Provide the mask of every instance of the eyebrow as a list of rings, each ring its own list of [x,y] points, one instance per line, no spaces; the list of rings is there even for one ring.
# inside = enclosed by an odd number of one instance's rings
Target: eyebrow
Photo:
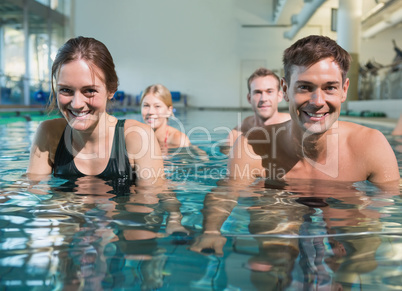
[[[312,82],[309,81],[299,80],[295,82],[295,85],[307,84],[308,85],[313,85],[315,86],[316,84]],[[338,81],[329,81],[324,84],[329,85],[337,85],[341,83]]]
[[[157,101],[153,103],[145,101],[143,101],[143,104],[149,104],[160,105],[164,102],[160,101]]]
[[[331,85],[335,85],[342,84],[338,81],[329,81],[331,82],[327,82],[326,84]]]
[[[273,87],[267,87],[269,88],[260,89],[256,89],[252,90],[253,94],[255,92],[267,91],[271,90],[275,90],[275,88]]]
[[[82,87],[82,89],[95,88],[99,88],[100,86],[94,84],[92,85],[87,85]],[[73,86],[66,85],[62,83],[57,83],[56,85],[59,87],[66,87],[70,88]]]

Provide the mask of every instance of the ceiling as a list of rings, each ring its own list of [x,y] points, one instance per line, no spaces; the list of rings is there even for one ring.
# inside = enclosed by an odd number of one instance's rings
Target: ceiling
[[[31,33],[42,32],[47,31],[48,27],[48,19],[52,20],[52,24],[57,24],[63,26],[66,22],[66,17],[57,11],[52,10],[48,7],[38,2],[34,1],[27,1],[29,8],[28,19],[29,27]],[[24,24],[24,14],[25,0],[0,0],[0,26],[6,25],[14,27],[16,29],[21,29]]]
[[[300,29],[306,25],[312,16],[326,9],[337,8],[340,0],[238,0],[234,0],[237,18],[243,27],[258,27],[262,26],[283,27],[287,29],[283,37],[292,39]],[[48,24],[45,20],[50,14],[52,23],[63,26],[65,22],[65,17],[61,14],[35,1],[13,0],[0,0],[0,25],[14,25],[16,29],[22,28],[23,20],[23,11],[24,3],[29,3],[29,20],[30,30],[39,30],[44,31]],[[361,0],[363,4],[362,11],[362,34],[363,38],[368,38],[373,36],[385,29],[397,25],[402,25],[402,0]]]
[[[243,27],[262,27],[260,26],[282,27],[288,28],[283,37],[292,39],[300,29],[306,25],[312,16],[326,9],[338,8],[339,0],[250,0],[246,1],[240,0],[236,0],[237,18]],[[362,34],[363,38],[368,38],[373,36],[387,28],[402,24],[402,0],[362,0]],[[351,2],[356,0],[347,0]]]

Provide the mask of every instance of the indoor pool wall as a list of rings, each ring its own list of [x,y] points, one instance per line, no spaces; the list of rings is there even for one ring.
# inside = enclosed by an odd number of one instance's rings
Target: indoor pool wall
[[[103,290],[305,290],[337,289],[362,290],[402,290],[402,208],[401,189],[396,193],[387,193],[366,182],[350,184],[324,183],[313,184],[309,180],[300,185],[300,191],[287,191],[268,188],[258,183],[236,190],[241,194],[221,228],[222,236],[210,239],[222,243],[223,254],[215,254],[209,251],[198,253],[190,249],[202,236],[203,223],[208,213],[205,201],[210,198],[225,201],[230,200],[232,188],[223,183],[227,158],[220,150],[228,131],[251,112],[193,110],[178,110],[170,124],[187,132],[196,149],[172,152],[165,162],[168,178],[168,188],[156,193],[129,192],[119,196],[108,190],[102,182],[84,179],[72,185],[61,179],[51,178],[29,189],[23,177],[28,162],[30,145],[39,121],[22,121],[0,125],[0,186],[0,289],[15,290],[56,290],[60,289]],[[402,168],[402,138],[390,136],[391,128],[375,121],[367,124],[382,131],[390,142],[397,156],[400,172]],[[138,114],[129,114],[120,118],[141,119]]]

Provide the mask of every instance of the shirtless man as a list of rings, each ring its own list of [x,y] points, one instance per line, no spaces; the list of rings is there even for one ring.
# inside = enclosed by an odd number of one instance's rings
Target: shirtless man
[[[350,55],[334,41],[327,37],[313,35],[301,39],[285,50],[283,57],[285,76],[281,81],[284,97],[289,104],[289,111],[292,119],[280,124],[276,124],[253,130],[237,139],[232,152],[228,167],[230,177],[236,180],[253,179],[257,177],[262,177],[268,180],[317,179],[321,180],[358,181],[368,180],[374,183],[383,183],[400,180],[398,165],[394,152],[382,133],[377,130],[365,127],[354,123],[338,121],[342,104],[346,99],[350,80],[346,76],[351,60]]]
[[[251,106],[254,112],[254,115],[245,118],[240,126],[236,126],[229,134],[228,139],[228,145],[232,147],[238,136],[247,132],[252,128],[267,125],[284,122],[290,119],[290,115],[287,113],[282,113],[278,112],[278,103],[282,102],[283,96],[282,92],[280,89],[280,79],[275,73],[265,68],[259,68],[247,79],[248,90],[247,99]]]
[[[256,230],[260,234],[293,234],[299,232],[299,228],[304,219],[303,211],[313,208],[325,208],[328,204],[325,199],[333,197],[332,189],[351,189],[352,182],[369,180],[385,191],[382,195],[397,195],[399,191],[399,171],[395,154],[383,134],[376,130],[352,123],[338,121],[342,103],[346,100],[349,80],[346,76],[351,60],[350,55],[334,41],[324,36],[309,36],[296,42],[284,52],[285,77],[281,81],[285,100],[289,103],[290,121],[252,129],[247,133],[239,136],[231,153],[228,167],[230,179],[219,182],[226,188],[218,188],[205,196],[203,212],[203,231],[195,240],[190,249],[195,252],[212,251],[221,256],[227,239],[221,233],[221,227],[237,204],[238,197],[253,197],[257,204],[250,208],[250,233]],[[294,214],[301,219],[294,219],[292,223],[283,223],[269,229],[275,208],[287,218]],[[327,207],[322,213],[327,221],[348,214],[341,209]],[[374,213],[361,204],[352,217],[358,217],[357,224],[361,224],[361,216],[374,217]],[[345,204],[360,204],[364,201],[370,201],[370,197],[364,200],[352,191],[350,195],[342,198]],[[280,194],[276,195],[262,191],[260,197],[258,190],[261,185],[261,189],[285,189],[283,202]],[[293,246],[282,242],[261,242],[261,251],[272,246]],[[333,224],[335,229],[343,223],[342,219],[337,219]],[[289,204],[292,209],[285,205],[288,198],[296,200]],[[260,223],[261,229],[253,228],[254,223]],[[277,197],[278,203],[270,201],[271,197]],[[258,177],[267,178],[262,181],[253,181]],[[308,208],[297,208],[297,204],[304,205]],[[271,239],[270,235],[259,238]],[[250,181],[256,182],[250,188]],[[331,227],[330,221],[326,225]],[[272,268],[274,274],[276,269]]]

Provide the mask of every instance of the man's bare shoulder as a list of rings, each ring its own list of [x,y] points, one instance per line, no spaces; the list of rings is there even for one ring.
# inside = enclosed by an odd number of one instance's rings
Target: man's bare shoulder
[[[257,148],[257,153],[255,147],[250,144],[248,139],[244,135],[240,135],[236,141],[230,154],[230,157],[228,162],[229,176],[233,179],[239,179],[237,178],[246,179],[253,179],[258,176],[264,176],[264,168],[261,163],[262,159],[261,154]]]
[[[283,123],[279,124],[275,124],[262,127],[257,127],[253,128],[243,135],[244,137],[244,143],[246,143],[248,148],[251,148],[253,152],[257,155],[261,156],[265,156],[277,147],[284,148],[291,142],[286,139],[290,136],[286,134],[287,130],[290,125],[290,121]]]
[[[390,147],[389,143],[381,131],[369,127],[354,123],[350,122],[339,122],[340,133],[343,140],[345,140],[351,149],[358,154],[366,155],[379,150]]]
[[[271,142],[273,138],[277,139],[280,135],[282,137],[287,130],[290,126],[290,120],[280,123],[272,124],[260,127],[254,127],[252,128],[244,134],[247,138],[248,142],[251,143],[255,141],[267,140],[267,142]]]
[[[286,122],[287,121],[291,119],[291,117],[289,113],[279,112],[278,115],[279,119],[278,117],[279,121],[278,119],[279,122],[278,123]]]
[[[256,122],[255,121],[255,116],[249,116],[245,118],[242,123],[240,129],[241,132],[244,133],[248,132],[250,129],[254,127]]]
[[[383,183],[393,181],[398,181],[400,178],[398,164],[393,150],[383,133],[376,129],[348,122],[342,122],[340,125],[342,135],[347,137],[343,139],[347,142],[348,151],[355,160],[359,161],[360,167],[366,169],[368,180],[374,183]]]
[[[363,142],[368,138],[374,137],[378,137],[379,135],[383,135],[379,130],[375,129],[355,123],[351,122],[341,121],[339,121],[339,125],[340,131],[341,133],[346,135],[348,138],[359,141],[359,140]],[[362,137],[367,137],[365,138],[362,141]]]
[[[239,136],[243,133],[247,131],[247,130],[252,127],[248,124],[251,122],[255,122],[253,121],[254,116],[249,116],[244,119],[243,120],[241,124],[239,124],[232,129],[229,133],[227,139],[227,145],[231,147],[232,147]]]

